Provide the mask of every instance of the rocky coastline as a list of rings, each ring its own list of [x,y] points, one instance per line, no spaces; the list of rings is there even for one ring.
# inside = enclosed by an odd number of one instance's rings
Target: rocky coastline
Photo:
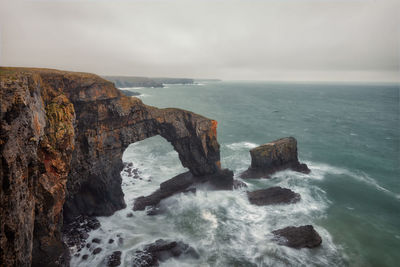
[[[0,262],[5,266],[69,266],[69,260],[71,256],[86,257],[78,252],[84,246],[93,246],[93,254],[99,253],[102,249],[96,246],[98,239],[88,243],[88,232],[101,226],[94,216],[110,216],[116,211],[126,207],[121,187],[122,155],[128,145],[159,134],[170,143],[178,153],[181,164],[190,170],[161,184],[159,189],[148,196],[138,196],[133,208],[133,212],[151,207],[156,215],[157,204],[163,199],[180,192],[195,192],[197,184],[205,185],[214,190],[232,190],[239,187],[245,188],[246,184],[235,179],[232,171],[221,168],[216,121],[188,111],[173,108],[161,109],[146,105],[138,98],[126,96],[110,82],[94,74],[60,71],[51,69],[13,68],[0,67],[1,121],[0,127],[1,179],[0,208],[1,222],[0,235]],[[309,168],[297,160],[297,141],[293,138],[284,138],[251,150],[252,162],[250,169],[240,176],[246,178],[267,177],[276,171],[287,169],[308,173]],[[181,242],[158,240],[137,253],[150,264],[137,266],[154,266],[166,256],[177,257],[186,253],[196,257],[190,246]],[[248,193],[249,201],[255,205],[288,204],[300,201],[300,195],[288,189],[270,188]],[[286,238],[289,243],[281,244],[296,247],[314,247],[321,244],[314,229],[306,228],[286,229],[273,233]],[[121,251],[113,251],[108,258],[108,266],[119,266]],[[136,179],[140,179],[137,169],[132,166],[125,166],[128,174]],[[68,247],[76,247],[77,255],[70,255]],[[298,239],[303,239],[304,245],[296,245]]]

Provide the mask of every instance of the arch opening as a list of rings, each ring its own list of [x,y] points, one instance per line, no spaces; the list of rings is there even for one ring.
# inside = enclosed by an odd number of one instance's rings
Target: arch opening
[[[178,153],[174,149],[171,143],[159,135],[158,135],[130,144],[123,153],[122,158],[124,166],[121,172],[122,182],[122,188],[124,195],[125,201],[129,207],[133,207],[134,199],[140,196],[150,194],[158,189],[161,183],[181,173],[187,172],[189,169],[182,166]]]

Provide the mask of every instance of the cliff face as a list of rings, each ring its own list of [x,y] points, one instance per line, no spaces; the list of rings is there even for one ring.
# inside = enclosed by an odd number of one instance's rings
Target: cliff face
[[[0,135],[1,171],[0,216],[1,214],[0,261],[8,265],[28,266],[32,262],[32,266],[46,266],[63,265],[67,259],[62,257],[65,250],[60,233],[63,221],[70,221],[77,215],[110,215],[116,210],[125,207],[121,186],[122,154],[128,145],[155,135],[161,135],[170,142],[178,153],[183,166],[188,167],[192,174],[196,176],[208,175],[219,171],[219,145],[216,138],[217,122],[190,112],[177,109],[159,109],[143,104],[139,99],[125,96],[116,89],[112,83],[92,74],[65,72],[55,70],[0,68],[1,102],[1,130]]]

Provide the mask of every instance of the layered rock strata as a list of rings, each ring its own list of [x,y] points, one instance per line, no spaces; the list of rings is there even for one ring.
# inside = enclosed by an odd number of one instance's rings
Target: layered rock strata
[[[178,109],[159,109],[145,105],[138,98],[124,96],[112,83],[92,74],[68,72],[44,69],[10,68],[0,68],[1,125],[0,132],[1,174],[0,209],[1,222],[0,235],[0,262],[6,266],[57,266],[68,265],[67,256],[63,257],[67,250],[61,240],[61,230],[64,219],[68,224],[78,215],[94,216],[109,215],[125,206],[121,186],[122,154],[128,145],[152,136],[161,135],[170,142],[178,153],[183,166],[188,168],[194,176],[202,176],[214,174],[220,170],[219,146],[216,136],[217,122],[191,112]]]
[[[251,165],[248,170],[247,170],[241,174],[241,178],[267,178],[275,172],[283,170],[288,169],[304,173],[309,173],[310,171],[306,164],[301,164],[298,159],[297,150],[297,140],[292,137],[286,137],[257,147],[250,150],[251,158]]]

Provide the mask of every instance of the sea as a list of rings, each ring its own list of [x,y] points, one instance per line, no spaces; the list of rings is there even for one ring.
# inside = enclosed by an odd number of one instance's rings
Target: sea
[[[98,217],[102,227],[89,233],[89,240],[100,237],[102,252],[92,255],[93,248],[84,248],[79,254],[90,254],[87,260],[72,256],[71,266],[106,266],[108,256],[115,251],[121,251],[121,266],[131,266],[136,251],[159,239],[181,241],[193,247],[199,255],[197,259],[183,256],[160,262],[160,266],[358,266],[369,267],[400,266],[400,241],[399,96],[399,84],[327,83],[310,83],[207,81],[198,81],[192,85],[168,85],[163,88],[123,88],[141,93],[139,97],[146,104],[162,108],[175,107],[192,111],[218,121],[217,135],[220,145],[222,167],[233,170],[236,178],[250,166],[250,149],[283,137],[293,136],[297,139],[299,159],[311,168],[311,174],[304,174],[291,171],[283,171],[273,174],[270,179],[245,179],[248,188],[230,191],[211,191],[200,188],[195,194],[181,193],[163,200],[160,205],[164,213],[154,216],[147,216],[145,211],[131,211],[135,198],[152,193],[163,182],[187,170],[181,164],[171,144],[161,137],[156,136],[130,145],[123,154],[123,162],[132,163],[140,178],[128,177],[126,172],[122,171],[122,186],[128,208],[116,212],[111,217]],[[322,238],[322,246],[312,249],[295,249],[278,245],[273,239],[271,231],[289,226],[298,226],[312,224]],[[246,192],[265,188],[279,186],[291,189],[301,195],[301,202],[289,205],[256,206],[249,203]],[[108,239],[119,240],[109,245]]]

